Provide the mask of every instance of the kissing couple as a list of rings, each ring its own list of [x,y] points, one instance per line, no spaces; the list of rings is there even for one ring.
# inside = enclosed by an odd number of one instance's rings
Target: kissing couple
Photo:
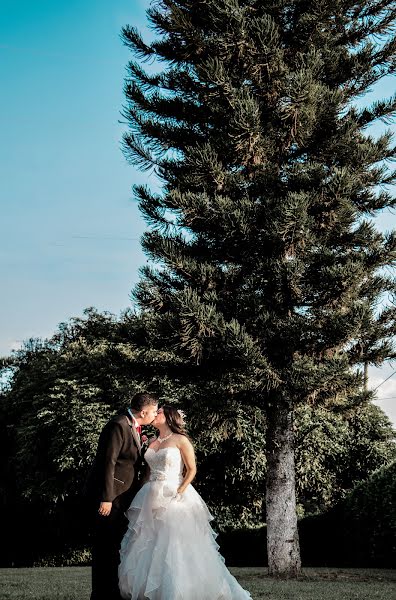
[[[156,395],[144,392],[133,396],[127,409],[110,420],[101,431],[96,455],[86,486],[91,514],[93,534],[92,553],[92,600],[251,600],[250,594],[241,587],[226,567],[210,523],[213,518],[203,500],[191,484],[196,474],[196,465],[194,447],[186,432],[183,412],[170,405],[159,407]],[[151,439],[143,460],[141,430],[143,425],[153,425],[159,433]]]

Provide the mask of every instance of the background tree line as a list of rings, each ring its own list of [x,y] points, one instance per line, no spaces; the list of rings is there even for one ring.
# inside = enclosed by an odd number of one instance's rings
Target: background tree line
[[[94,455],[99,432],[109,417],[128,402],[128,398],[135,390],[147,388],[158,393],[162,402],[176,403],[187,411],[190,431],[196,445],[199,469],[196,484],[216,518],[217,529],[224,531],[258,528],[265,523],[265,505],[263,497],[266,475],[265,442],[265,413],[250,406],[242,407],[236,412],[218,404],[209,411],[210,399],[201,397],[199,389],[186,373],[183,380],[173,378],[172,367],[174,358],[171,351],[161,356],[154,347],[156,330],[150,327],[150,319],[127,310],[118,318],[91,308],[86,310],[84,318],[76,318],[62,324],[50,340],[29,340],[22,349],[3,359],[3,372],[8,374],[8,384],[3,386],[0,407],[1,471],[0,485],[4,532],[11,518],[13,523],[10,539],[3,544],[3,563],[32,563],[39,561],[87,561],[87,536],[82,509],[82,491],[86,475]],[[321,514],[337,504],[358,483],[367,480],[375,470],[396,458],[395,434],[384,412],[370,402],[359,405],[346,402],[337,409],[302,405],[296,413],[296,453],[298,516]],[[20,530],[24,543],[15,534],[15,527]]]

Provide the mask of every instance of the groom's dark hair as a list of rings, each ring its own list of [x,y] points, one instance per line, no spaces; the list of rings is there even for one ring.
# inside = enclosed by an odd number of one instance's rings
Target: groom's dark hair
[[[132,410],[136,412],[141,411],[145,407],[151,405],[156,405],[159,401],[158,397],[154,394],[145,391],[143,392],[135,393],[130,399],[129,403]]]

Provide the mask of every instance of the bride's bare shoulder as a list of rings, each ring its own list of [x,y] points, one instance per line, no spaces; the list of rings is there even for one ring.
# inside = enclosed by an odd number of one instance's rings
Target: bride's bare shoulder
[[[176,438],[175,441],[177,445],[179,448],[183,448],[192,447],[192,444],[190,440],[187,436],[180,434],[175,434]]]

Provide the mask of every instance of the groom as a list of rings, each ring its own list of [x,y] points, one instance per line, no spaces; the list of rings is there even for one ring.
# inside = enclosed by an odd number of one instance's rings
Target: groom
[[[155,395],[144,392],[133,395],[129,408],[111,419],[105,426],[100,435],[95,459],[85,487],[93,519],[92,570],[92,587],[91,600],[120,600],[118,584],[118,566],[120,559],[119,553],[121,541],[127,527],[127,520],[124,514],[139,487],[138,474],[141,463],[141,452],[140,429],[142,425],[150,424],[155,418],[158,408],[158,400]]]

